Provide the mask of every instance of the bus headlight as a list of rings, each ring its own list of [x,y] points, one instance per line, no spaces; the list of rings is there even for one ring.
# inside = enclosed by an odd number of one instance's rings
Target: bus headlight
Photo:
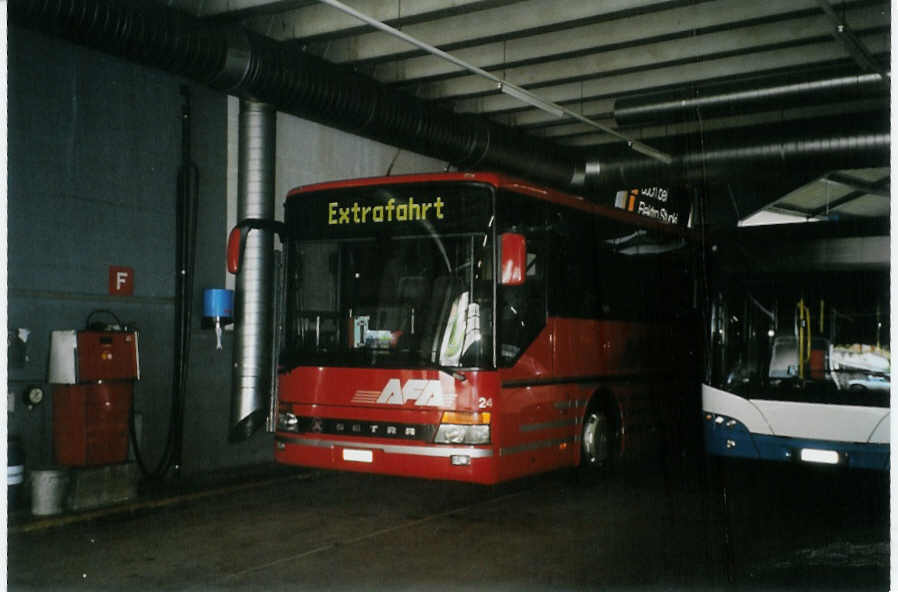
[[[465,437],[467,433],[467,426],[447,424],[441,424],[438,429],[435,439],[435,443],[444,443],[459,444],[464,443]]]
[[[434,440],[435,443],[456,444],[488,444],[490,440],[490,413],[450,412],[444,412]]]
[[[474,425],[469,426],[466,443],[475,444],[488,444],[490,440],[490,425]]]
[[[713,422],[717,426],[722,426],[730,429],[745,428],[745,426],[739,421],[728,416],[704,412],[704,419],[709,422]]]
[[[296,415],[288,411],[280,410],[278,416],[277,427],[278,431],[282,431],[299,432],[299,421]]]

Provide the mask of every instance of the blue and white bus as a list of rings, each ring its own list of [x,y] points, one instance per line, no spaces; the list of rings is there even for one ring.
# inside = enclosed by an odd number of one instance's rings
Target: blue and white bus
[[[801,463],[818,463],[887,471],[889,464],[890,364],[889,337],[889,238],[887,224],[821,223],[742,228],[711,241],[707,260],[708,294],[706,379],[702,387],[702,410],[706,450],[711,455]]]

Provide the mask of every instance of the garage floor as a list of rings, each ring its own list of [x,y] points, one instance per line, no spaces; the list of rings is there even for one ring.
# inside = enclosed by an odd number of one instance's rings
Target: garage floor
[[[730,463],[709,472],[702,458],[668,471],[660,464],[620,470],[611,480],[583,482],[566,471],[493,487],[364,475],[276,469],[227,483],[178,484],[178,493],[160,494],[117,513],[66,524],[12,520],[9,541],[9,590],[539,590],[604,589],[645,590],[693,589],[888,590],[888,475],[864,472],[837,473],[803,467]],[[714,484],[722,479],[728,485],[727,510]]]

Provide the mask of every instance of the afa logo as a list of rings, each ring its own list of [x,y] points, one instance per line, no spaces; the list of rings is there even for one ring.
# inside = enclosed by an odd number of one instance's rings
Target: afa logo
[[[454,405],[456,393],[443,393],[440,380],[410,379],[403,386],[399,379],[393,378],[387,382],[376,401],[377,404],[403,405],[414,400],[416,406],[429,406],[442,407]]]

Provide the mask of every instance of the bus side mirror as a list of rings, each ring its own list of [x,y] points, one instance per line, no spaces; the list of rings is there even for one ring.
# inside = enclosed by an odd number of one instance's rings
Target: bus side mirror
[[[228,238],[227,249],[227,268],[230,273],[236,275],[239,270],[240,256],[241,254],[242,230],[239,226],[235,226],[231,231]]]
[[[282,241],[286,240],[287,234],[287,229],[285,224],[279,221],[268,219],[262,219],[248,218],[241,221],[233,228],[228,237],[227,252],[227,268],[230,273],[235,274],[239,272],[241,266],[246,237],[251,230],[260,230],[274,233],[278,235]]]
[[[526,257],[527,253],[526,244],[526,240],[523,235],[515,233],[505,233],[500,236],[501,285],[507,286],[519,286],[524,284],[526,273]]]

